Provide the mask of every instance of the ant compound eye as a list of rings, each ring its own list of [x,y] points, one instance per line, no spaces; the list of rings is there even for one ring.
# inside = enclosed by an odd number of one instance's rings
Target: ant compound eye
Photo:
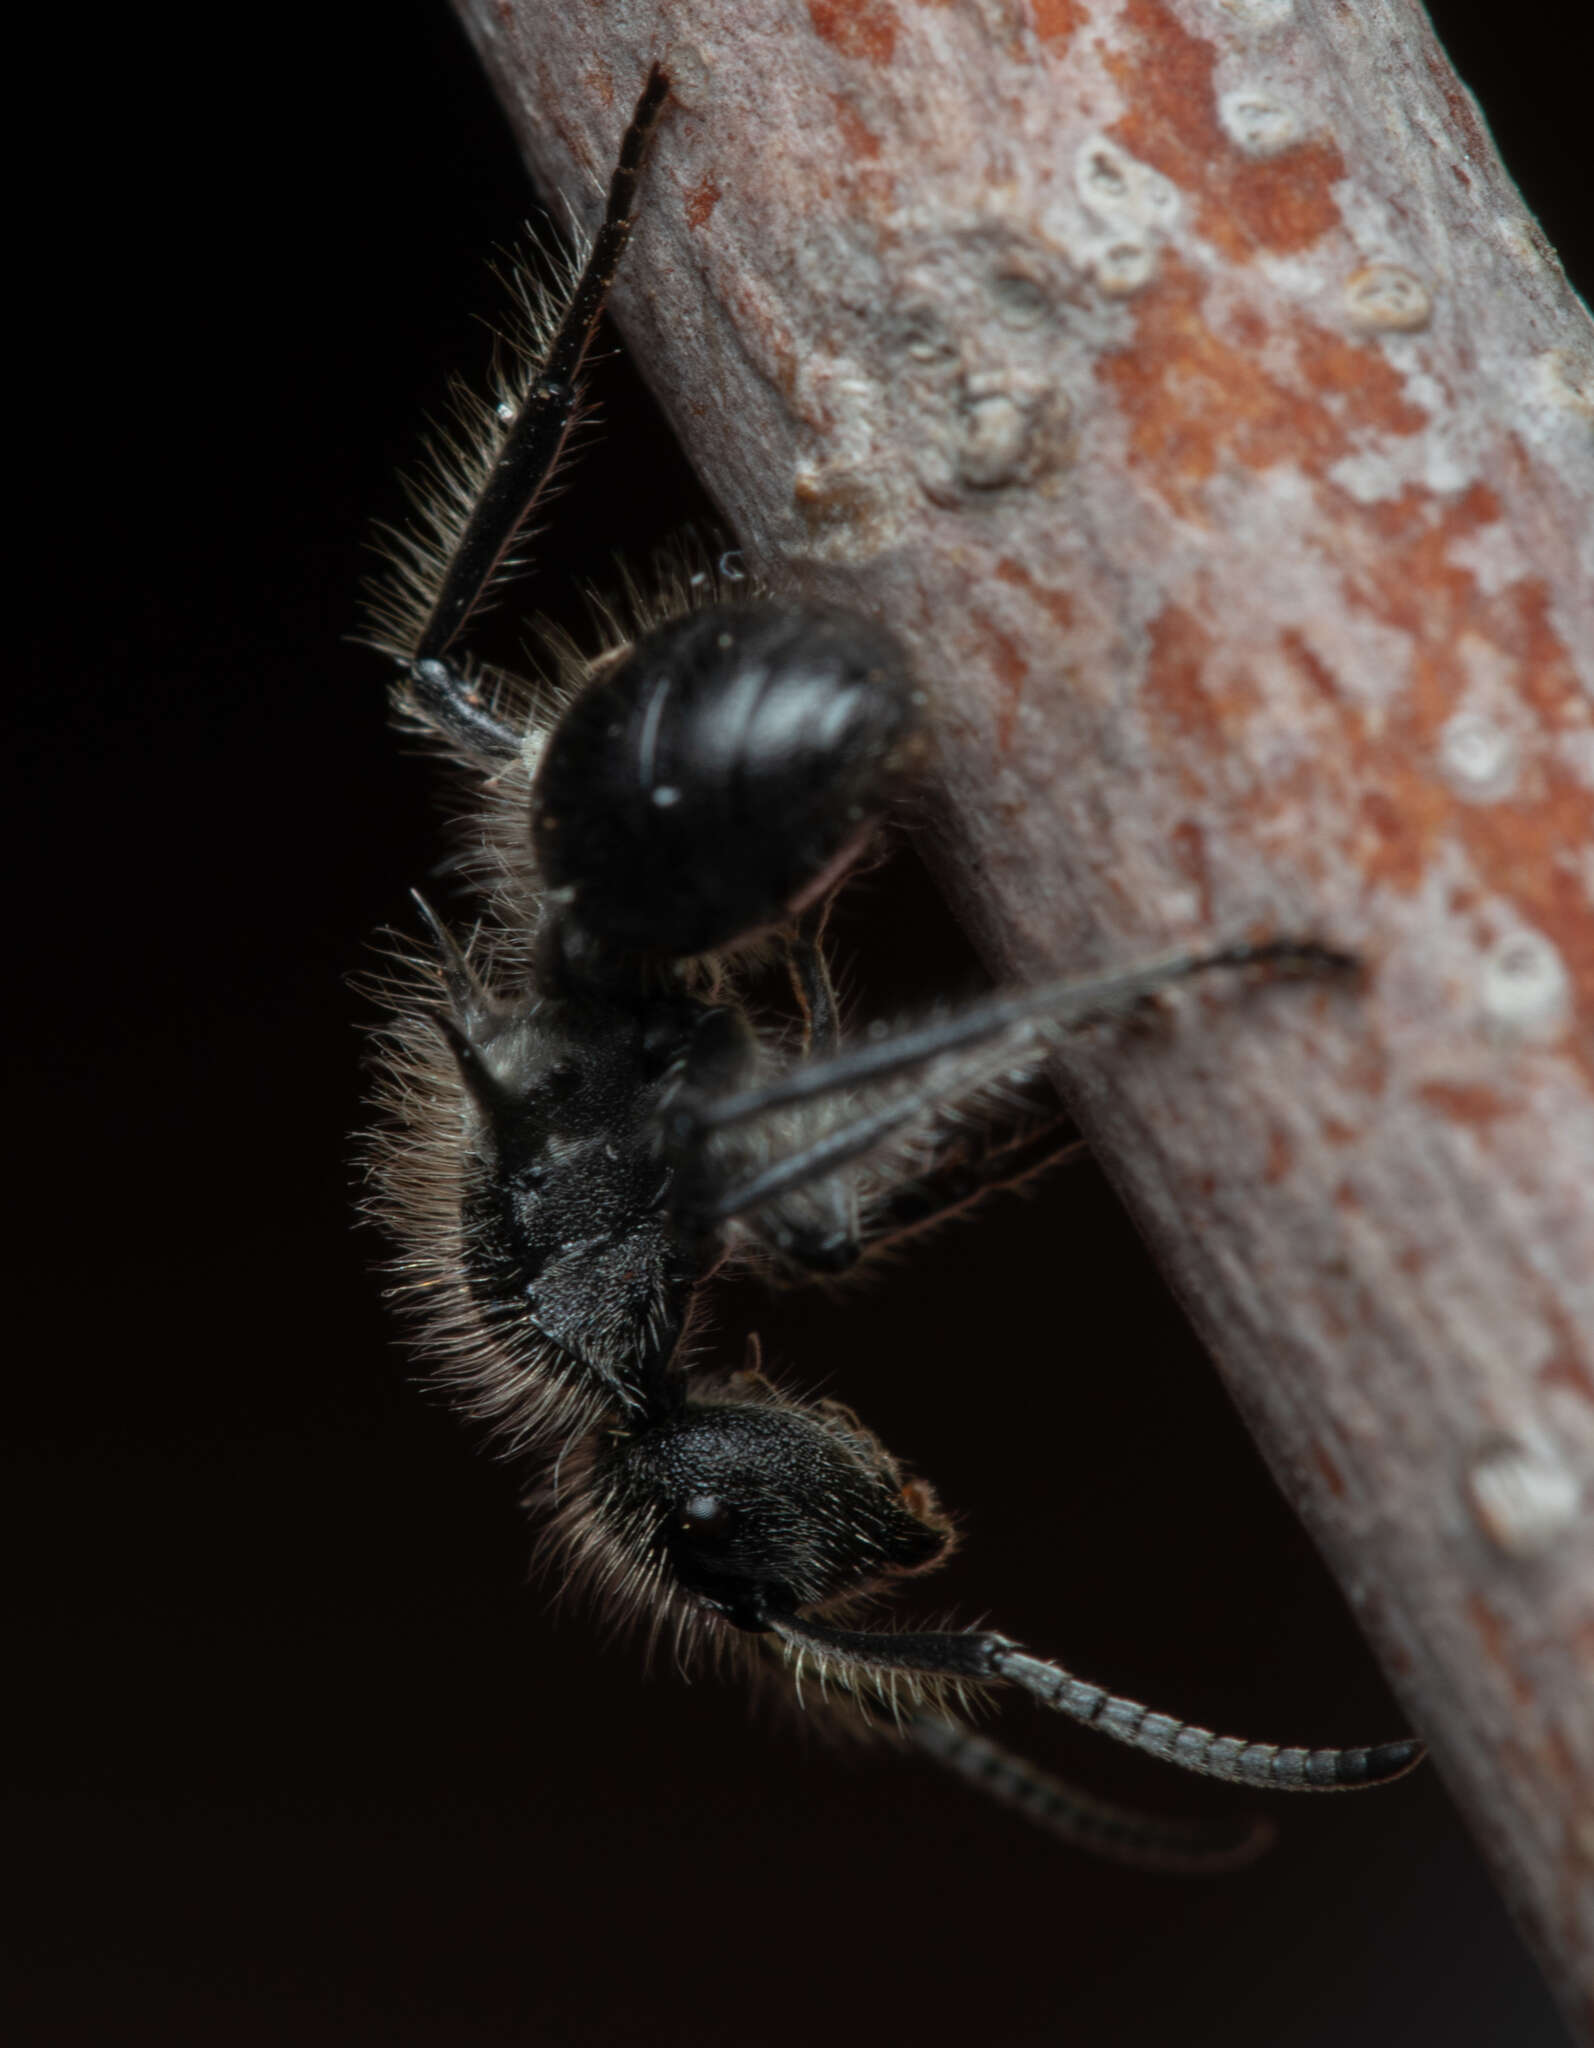
[[[532,835],[545,883],[567,899],[573,919],[588,935],[620,950],[688,956],[724,946],[784,919],[831,884],[898,792],[922,772],[929,744],[901,650],[890,635],[869,621],[832,608],[759,605],[707,609],[656,628],[577,697],[550,739],[533,797]]]
[[[693,1495],[683,1505],[680,1512],[680,1529],[682,1534],[699,1538],[725,1535],[735,1522],[734,1513],[726,1503],[711,1495]]]

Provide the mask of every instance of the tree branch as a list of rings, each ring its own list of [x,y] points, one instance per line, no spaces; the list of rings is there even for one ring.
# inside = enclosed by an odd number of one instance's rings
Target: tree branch
[[[541,181],[590,218],[646,65],[662,57],[675,85],[617,306],[621,324],[733,529],[770,580],[863,606],[901,631],[937,704],[947,804],[937,861],[1001,972],[1024,978],[1257,932],[1305,933],[1357,949],[1369,966],[1362,992],[1191,990],[1160,1037],[1082,1051],[1066,1077],[1076,1107],[1202,1331],[1281,1480],[1325,1550],[1577,2018],[1594,2024],[1594,569],[1594,334],[1413,0],[986,0],[910,7],[885,0],[689,0],[598,9],[458,0]]]

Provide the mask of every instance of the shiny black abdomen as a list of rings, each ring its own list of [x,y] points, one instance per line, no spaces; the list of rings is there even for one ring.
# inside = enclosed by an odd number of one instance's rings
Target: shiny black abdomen
[[[855,616],[820,607],[762,604],[702,610],[657,627],[577,697],[549,741],[533,795],[532,826],[540,869],[569,919],[590,937],[622,952],[688,956],[718,948],[784,919],[826,880],[901,788],[921,771],[927,742],[900,649],[888,633]]]

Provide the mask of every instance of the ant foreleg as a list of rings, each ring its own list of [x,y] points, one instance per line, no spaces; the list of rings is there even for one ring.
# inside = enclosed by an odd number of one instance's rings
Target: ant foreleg
[[[438,588],[432,609],[416,638],[412,658],[418,662],[442,658],[489,585],[555,469],[579,408],[581,367],[631,233],[636,190],[648,148],[669,93],[669,77],[657,63],[651,69],[624,136],[609,187],[604,215],[579,277],[480,488]]]
[[[582,266],[545,325],[538,301],[527,293],[531,361],[499,378],[492,403],[460,394],[461,436],[434,444],[416,526],[388,531],[393,570],[376,594],[377,643],[403,666],[420,715],[438,720],[451,738],[463,723],[466,744],[490,755],[502,751],[499,734],[459,707],[473,711],[470,677],[448,652],[494,580],[511,567],[510,552],[559,466],[568,436],[581,415],[582,366],[632,231],[638,184],[671,88],[667,73],[656,63],[649,73],[622,140],[600,224]]]
[[[522,755],[522,735],[496,717],[484,701],[483,694],[475,677],[455,662],[437,658],[416,659],[407,671],[407,704],[452,750],[478,763],[485,770]]]

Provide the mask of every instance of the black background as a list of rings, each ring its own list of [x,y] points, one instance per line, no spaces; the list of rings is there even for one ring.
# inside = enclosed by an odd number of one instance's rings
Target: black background
[[[8,1860],[23,1888],[2,1922],[9,2039],[30,2042],[773,2043],[874,2037],[1284,2048],[1558,2043],[1558,2023],[1431,1771],[1388,1795],[1284,1808],[1283,1846],[1254,1874],[1206,1887],[1140,1877],[1072,1857],[918,1767],[831,1757],[707,1681],[687,1688],[529,1591],[515,1486],[407,1376],[350,1212],[362,1007],[348,983],[439,851],[435,780],[386,730],[381,664],[352,644],[366,537],[451,369],[480,366],[487,258],[529,210],[522,172],[443,0],[137,20],[22,66],[24,273],[11,503],[31,543],[12,609],[28,622],[7,920],[19,1051],[6,1096],[19,1339],[8,1369]],[[1338,1600],[1101,1182],[1088,1167],[984,1219],[848,1301],[728,1299],[723,1342],[759,1323],[805,1383],[842,1391],[964,1511],[969,1541],[937,1597],[1198,1719],[1306,1740],[1375,1738],[1401,1725]],[[1586,71],[1560,38],[1577,12],[1450,2],[1439,24],[1573,273],[1588,276]],[[537,597],[551,606],[700,509],[644,396],[616,357],[599,377],[605,424],[563,502]],[[845,933],[860,982],[887,1003],[966,977],[967,955],[906,860],[858,892]],[[1027,1744],[1130,1799],[1182,1811],[1231,1799],[1035,1719],[1017,1724]]]

